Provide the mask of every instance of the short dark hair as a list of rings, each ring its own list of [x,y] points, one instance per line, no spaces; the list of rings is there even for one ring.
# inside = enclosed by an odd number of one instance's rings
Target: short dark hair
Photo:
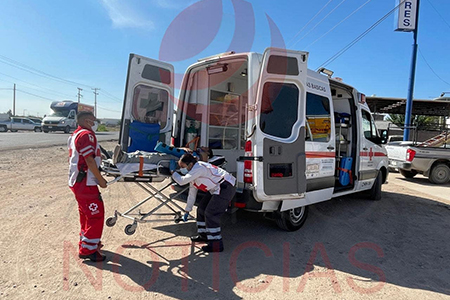
[[[181,156],[180,161],[186,164],[187,165],[189,165],[191,163],[195,164],[197,161],[197,160],[193,155],[189,153],[186,153]]]
[[[85,119],[87,117],[91,116],[95,118],[95,116],[93,112],[89,111],[82,111],[78,112],[77,116],[77,120],[79,121]]]

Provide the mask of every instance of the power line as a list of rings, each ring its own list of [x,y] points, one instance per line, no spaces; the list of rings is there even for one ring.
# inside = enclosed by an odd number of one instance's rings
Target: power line
[[[329,0],[312,18],[300,29],[288,43],[289,45],[306,27],[326,8],[333,0]]]
[[[56,101],[58,100],[48,98],[46,97],[40,96],[33,93],[30,93],[20,89],[16,89],[16,91],[18,91],[22,93],[23,93],[36,97],[47,100],[52,101]]]
[[[427,61],[422,53],[420,47],[419,50],[418,48],[419,52],[419,53],[422,58],[426,64],[437,78],[439,78],[441,81],[450,86],[450,83],[449,83],[440,77],[434,70]]]
[[[2,55],[0,55],[0,62],[4,63],[9,65],[37,75],[53,79],[62,82],[73,85],[80,86],[91,88],[91,87],[85,84],[79,83],[69,80],[56,76],[47,73],[34,68],[22,63],[9,58]]]
[[[104,90],[102,90],[103,94],[107,96],[105,97],[107,97],[113,100],[118,101],[122,103],[122,100],[115,96],[111,94]]]
[[[34,86],[40,88],[41,90],[39,90],[34,88],[28,87],[30,89],[36,90],[41,92],[45,92],[43,91],[42,90],[47,90],[46,94],[47,93],[50,93],[56,96],[71,97],[73,97],[66,94],[62,93],[55,90],[49,89],[35,84],[29,83],[23,80],[17,78],[0,72],[1,75],[14,79],[17,81],[23,82],[25,84],[30,86]],[[13,83],[15,82],[3,80],[11,83]]]
[[[332,28],[328,31],[313,42],[306,47],[305,46],[305,50],[316,43],[318,41],[321,39],[336,28],[342,23],[348,19],[354,14],[357,12],[370,2],[373,0],[369,0],[360,6],[345,18],[342,20]]]
[[[447,22],[445,19],[439,12],[431,2],[430,0],[427,0],[432,7],[441,18],[446,24],[450,29],[450,24],[448,23]]]
[[[339,7],[347,0],[343,0],[335,7],[323,18],[312,28],[301,38],[295,42],[292,46],[292,47],[296,45],[296,44],[302,40],[312,31],[319,25],[330,15]]]
[[[324,67],[332,62],[348,50],[354,45],[358,42],[370,32],[380,24],[396,10],[405,0],[404,0],[400,3],[381,18],[372,25],[365,31],[339,51],[331,57],[328,60],[321,64],[322,67]]]
[[[103,107],[98,105],[98,107],[104,110],[112,112],[116,112],[121,113],[121,111],[114,110],[106,108]]]
[[[50,79],[79,87],[80,86],[90,89],[93,88],[93,87],[86,84],[80,83],[62,78],[62,77],[52,75],[43,71],[42,71],[30,66],[2,55],[0,55],[0,62],[8,65],[36,75]],[[122,102],[122,100],[108,93],[104,90],[102,91],[110,96],[108,97],[113,100]]]

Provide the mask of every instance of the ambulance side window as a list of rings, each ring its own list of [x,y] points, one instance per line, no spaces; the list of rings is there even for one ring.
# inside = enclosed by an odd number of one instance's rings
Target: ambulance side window
[[[371,115],[368,111],[362,110],[362,125],[363,133],[365,138],[374,142],[376,141],[378,137],[377,130],[375,126],[375,124]]]
[[[331,130],[330,100],[326,97],[310,93],[307,93],[306,98],[306,136],[305,141],[323,142],[327,142],[330,140]]]

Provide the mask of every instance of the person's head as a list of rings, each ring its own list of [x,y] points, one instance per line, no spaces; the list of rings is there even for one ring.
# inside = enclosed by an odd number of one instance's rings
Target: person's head
[[[77,121],[80,126],[86,129],[92,130],[92,128],[94,125],[96,121],[96,119],[93,113],[94,112],[86,111],[82,111],[77,114]]]
[[[189,153],[186,153],[182,155],[178,162],[179,168],[180,166],[180,171],[184,174],[185,174],[191,170],[197,161],[197,160],[193,155]]]
[[[201,161],[208,162],[209,159],[213,157],[213,154],[212,149],[211,149],[207,147],[201,147],[196,150],[196,151],[199,155]]]

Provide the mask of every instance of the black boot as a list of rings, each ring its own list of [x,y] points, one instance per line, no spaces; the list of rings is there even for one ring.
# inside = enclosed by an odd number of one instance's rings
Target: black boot
[[[191,236],[190,238],[192,242],[206,242],[208,241],[206,235],[202,234],[197,234],[199,235]]]
[[[89,259],[94,262],[104,261],[106,258],[106,256],[102,254],[98,251],[95,252],[91,254],[87,255],[85,255],[79,254],[79,258],[82,259]]]
[[[207,245],[202,247],[202,250],[206,252],[223,252],[224,250],[224,248],[222,240],[217,240],[219,241],[208,241],[208,243]]]

